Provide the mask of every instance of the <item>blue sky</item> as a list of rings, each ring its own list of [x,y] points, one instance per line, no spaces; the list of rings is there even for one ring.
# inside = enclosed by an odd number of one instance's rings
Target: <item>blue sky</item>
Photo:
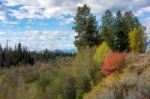
[[[102,14],[103,14],[105,10],[109,9],[113,12],[118,11],[116,10],[121,10],[122,12],[132,10],[134,13],[139,19],[141,23],[147,27],[146,32],[149,38],[150,38],[150,1],[148,0],[0,0],[0,42],[4,47],[6,44],[6,40],[9,40],[9,46],[13,47],[16,43],[21,42],[24,46],[28,46],[31,50],[42,50],[46,48],[53,50],[54,49],[70,49],[75,48],[74,43],[73,45],[74,37],[76,34],[72,29],[74,19],[73,18],[75,15],[77,7],[82,5],[85,4],[89,5],[91,8],[91,12],[95,15],[96,15],[99,22],[100,24]]]

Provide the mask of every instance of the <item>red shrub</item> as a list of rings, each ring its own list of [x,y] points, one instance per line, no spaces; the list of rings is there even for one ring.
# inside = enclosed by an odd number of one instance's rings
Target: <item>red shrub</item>
[[[109,74],[114,71],[118,69],[119,69],[119,66],[120,68],[122,64],[124,59],[125,53],[113,52],[108,54],[107,54],[104,59],[104,64],[101,69],[101,72],[105,74],[105,75]]]

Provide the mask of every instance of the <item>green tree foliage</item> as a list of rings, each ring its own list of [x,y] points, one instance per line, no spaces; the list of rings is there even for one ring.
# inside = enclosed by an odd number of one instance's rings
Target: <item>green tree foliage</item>
[[[128,34],[132,29],[141,25],[138,20],[137,17],[135,17],[131,11],[124,12],[126,13],[123,16],[122,13],[119,11],[117,12],[115,18],[112,14],[111,11],[107,10],[103,16],[102,19],[102,25],[100,27],[100,32],[103,40],[107,42],[111,49],[115,51],[120,51],[120,52],[125,50],[129,51],[129,45]]]
[[[136,16],[133,16],[135,15],[131,12],[133,11],[126,11],[123,16],[122,19],[123,17],[122,21],[123,19],[123,27],[122,27],[125,34],[127,34],[124,36],[127,37],[128,36],[129,32],[135,28],[136,27],[142,26],[141,25],[141,24]],[[128,44],[126,41],[127,44],[127,46],[126,46],[128,51],[130,51],[129,42],[129,40],[130,39],[126,38],[126,40],[127,42],[128,40]]]
[[[132,29],[141,25],[137,17],[133,15],[135,14],[132,13],[132,11],[126,11],[123,17],[123,25],[124,23],[123,28],[126,33],[129,33]]]
[[[35,61],[34,60],[33,56],[31,54],[29,50],[28,52],[28,49],[23,47],[22,49],[21,43],[19,43],[17,48],[16,46],[14,50],[11,48],[5,47],[4,50],[1,46],[0,49],[0,66],[2,67],[6,67],[15,66],[19,63],[22,63],[29,64],[33,65]]]
[[[79,49],[79,48],[87,46],[91,47],[95,45],[98,45],[99,44],[101,40],[100,41],[100,37],[98,33],[98,27],[96,19],[96,15],[95,17],[90,11],[90,8],[86,5],[82,6],[84,7],[79,7],[78,6],[77,13],[74,19],[75,19],[75,24],[74,22],[75,26],[72,28],[78,33],[77,36],[75,38],[75,43],[74,41],[75,46]]]
[[[131,51],[136,52],[145,52],[147,44],[147,40],[146,42],[147,38],[145,32],[145,28],[143,26],[139,26],[141,27],[135,28],[129,33],[129,37],[130,47]]]
[[[113,47],[112,45],[113,50],[118,51],[123,51],[128,49],[128,33],[125,32],[123,28],[124,23],[123,22],[122,14],[119,10],[116,15],[116,17],[114,21],[114,25],[113,36]]]
[[[106,54],[110,52],[111,52],[111,50],[106,42],[102,42],[104,43],[100,44],[96,50],[95,54],[94,55],[94,59],[96,62],[97,63],[100,65],[104,64],[103,63],[103,60]]]
[[[100,27],[100,33],[103,40],[103,41],[107,42],[110,47],[114,46],[113,45],[113,24],[114,18],[110,10],[107,10],[102,17],[102,25]]]
[[[60,50],[54,51],[50,51],[47,49],[43,51],[39,52],[32,51],[34,52],[29,51],[27,47],[22,47],[21,43],[19,43],[16,47],[15,45],[15,49],[13,49],[7,46],[8,47],[2,48],[1,44],[0,47],[0,67],[6,67],[15,66],[20,63],[23,64],[27,64],[34,65],[35,61],[49,61],[51,58],[51,60],[55,60],[58,57],[71,57],[75,55],[75,53],[68,52],[58,51]]]
[[[33,55],[36,61],[43,61],[56,60],[57,57],[74,57],[75,55],[75,53],[73,52],[64,52],[60,50],[57,50],[51,51],[47,49],[44,50],[40,52],[35,52],[37,51],[32,52]]]

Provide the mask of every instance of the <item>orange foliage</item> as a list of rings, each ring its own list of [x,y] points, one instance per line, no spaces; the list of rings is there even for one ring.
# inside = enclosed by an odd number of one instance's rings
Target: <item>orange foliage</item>
[[[122,64],[124,59],[125,53],[113,52],[108,54],[107,54],[104,59],[104,64],[101,69],[101,72],[105,74],[106,75],[107,75],[116,70],[120,68],[118,67],[121,67],[121,63]]]

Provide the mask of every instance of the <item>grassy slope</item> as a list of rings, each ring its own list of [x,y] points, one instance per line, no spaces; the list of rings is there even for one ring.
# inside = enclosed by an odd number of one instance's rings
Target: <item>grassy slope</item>
[[[128,54],[126,57],[125,61],[125,65],[121,72],[119,73],[114,73],[104,78],[97,86],[92,89],[92,91],[84,95],[84,99],[150,99],[150,54],[148,53],[144,53],[146,54]]]

